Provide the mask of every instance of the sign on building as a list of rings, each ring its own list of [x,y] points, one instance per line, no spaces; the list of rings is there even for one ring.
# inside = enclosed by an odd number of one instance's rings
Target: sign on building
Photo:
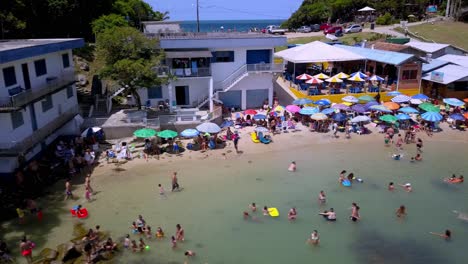
[[[431,74],[431,80],[438,82],[443,82],[444,74],[443,72],[433,71]]]

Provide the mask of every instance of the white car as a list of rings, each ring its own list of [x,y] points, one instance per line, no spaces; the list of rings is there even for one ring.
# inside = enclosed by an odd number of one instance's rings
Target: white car
[[[299,28],[295,31],[297,32],[304,33],[308,33],[312,31],[313,30],[309,27],[307,26],[303,26]]]
[[[362,31],[362,27],[360,25],[354,24],[352,25],[351,25],[343,31],[345,32],[343,33],[355,33],[360,32]]]

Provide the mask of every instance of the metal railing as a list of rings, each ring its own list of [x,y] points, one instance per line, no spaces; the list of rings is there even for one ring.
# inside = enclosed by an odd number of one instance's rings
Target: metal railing
[[[171,71],[171,69],[167,66],[157,66],[152,68],[159,77],[164,77],[168,76],[168,75]]]
[[[31,135],[23,139],[19,139],[11,138],[10,142],[0,143],[0,154],[12,154],[23,153],[34,146],[42,141],[75,117],[79,112],[79,107],[80,106],[76,105],[62,113],[53,120],[44,126],[31,133]],[[12,136],[15,137],[15,133],[11,133]],[[28,125],[27,123],[23,125]]]
[[[206,77],[211,76],[211,68],[207,67],[209,68],[172,68],[171,71],[172,75],[179,77]]]
[[[215,91],[223,91],[230,87],[236,82],[244,75],[247,74],[247,64],[243,65],[236,70],[225,79],[222,81],[217,83],[214,88]]]
[[[283,72],[284,70],[284,66],[283,64],[267,63],[260,63],[258,64],[247,64],[247,71],[250,72]]]
[[[0,108],[19,108],[37,99],[60,90],[69,85],[75,83],[75,76],[73,71],[70,71],[57,76],[50,76],[48,81],[42,84],[27,90],[23,90],[15,95],[7,97],[0,97]]]

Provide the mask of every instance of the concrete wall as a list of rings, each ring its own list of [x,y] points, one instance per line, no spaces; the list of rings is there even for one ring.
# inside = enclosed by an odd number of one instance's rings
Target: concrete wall
[[[242,91],[241,98],[241,108],[246,109],[247,99],[248,101],[247,94],[247,90],[266,89],[270,90],[269,97],[269,101],[271,101],[273,94],[273,80],[274,74],[270,73],[249,73],[249,75],[240,81],[233,87],[228,91],[233,91],[238,90]]]
[[[278,78],[274,83],[273,88],[274,86],[274,91],[278,100],[280,105],[288,105],[293,103],[291,102],[297,99],[291,91],[290,93],[289,86],[289,82],[284,80],[283,78]]]
[[[74,89],[74,96],[70,98],[67,98],[67,89],[64,89],[52,95],[53,108],[52,108],[45,112],[44,113],[42,109],[42,105],[41,101],[34,103],[35,110],[38,128],[43,127],[55,119],[63,113],[70,109],[78,104],[77,99],[75,86]]]
[[[22,141],[23,139],[32,134],[32,130],[30,113],[29,107],[19,111],[22,112],[24,122],[23,125],[15,129],[13,127],[11,117],[11,113],[0,113],[0,122],[2,129],[0,129],[0,144],[10,144],[15,145],[12,143]]]

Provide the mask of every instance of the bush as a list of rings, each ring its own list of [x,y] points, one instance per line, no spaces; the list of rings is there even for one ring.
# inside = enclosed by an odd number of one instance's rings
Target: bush
[[[384,15],[380,16],[376,19],[376,24],[381,25],[388,25],[392,24],[394,19],[390,13],[385,13]]]

